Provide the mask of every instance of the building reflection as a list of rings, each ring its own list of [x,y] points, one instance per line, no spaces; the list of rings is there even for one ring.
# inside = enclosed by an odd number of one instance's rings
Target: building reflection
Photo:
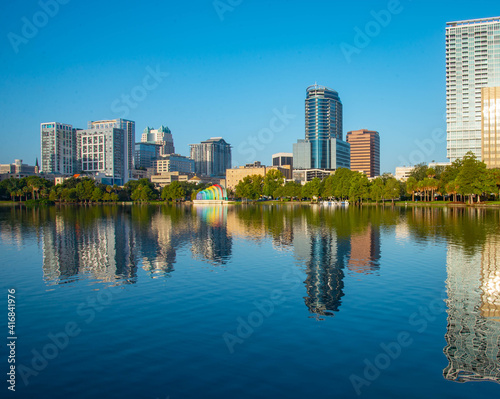
[[[447,344],[444,351],[449,363],[443,372],[445,378],[456,382],[479,381],[494,381],[500,383],[500,242],[492,236],[487,238],[482,250],[473,254],[464,251],[462,246],[450,244],[448,249],[447,260],[447,287],[448,323],[445,337]]]
[[[149,272],[152,277],[163,275],[167,276],[175,270],[174,265],[177,260],[177,251],[188,244],[192,233],[192,225],[189,217],[184,223],[176,223],[176,217],[172,213],[166,214],[158,212],[151,216],[151,220],[149,228],[140,237],[138,241],[139,252],[143,270]]]
[[[339,310],[341,303],[341,299],[344,295],[343,291],[344,285],[344,268],[346,260],[350,250],[350,241],[345,238],[339,240],[334,231],[321,230],[312,233],[309,237],[309,256],[305,263],[306,267],[306,278],[305,283],[307,295],[304,299],[306,305],[311,313],[322,315],[332,315]]]
[[[306,278],[304,282],[307,294],[304,298],[305,303],[310,312],[322,316],[330,316],[339,311],[344,293],[345,269],[355,273],[370,274],[376,273],[380,266],[380,229],[378,225],[373,225],[366,220],[353,221],[349,212],[344,209],[325,210],[317,207],[308,212],[302,214],[301,218],[294,221],[293,238],[293,247],[295,258],[305,265]]]
[[[227,221],[228,207],[219,205],[202,205],[195,207],[197,218],[197,222],[192,235],[191,244],[191,250],[193,258],[208,262],[213,265],[224,265],[230,260],[232,251],[232,237],[228,234]]]
[[[371,274],[377,272],[380,267],[379,261],[381,256],[380,243],[380,227],[378,226],[374,227],[369,223],[364,231],[353,233],[350,238],[351,250],[347,264],[347,268],[351,271],[356,273]]]
[[[134,282],[136,277],[135,246],[135,238],[128,219],[119,215],[87,221],[79,218],[74,219],[60,213],[55,215],[55,221],[44,226],[42,239],[44,279],[50,284],[57,284],[70,282],[82,276],[87,276],[93,279],[105,282]]]

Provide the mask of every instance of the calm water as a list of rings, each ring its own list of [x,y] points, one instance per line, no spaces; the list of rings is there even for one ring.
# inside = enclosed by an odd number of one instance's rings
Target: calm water
[[[0,277],[4,304],[0,326],[7,335],[7,289],[16,288],[17,380],[15,398],[342,398],[491,398],[500,396],[500,210],[399,208],[328,209],[311,206],[261,206],[237,207],[144,206],[122,207],[118,206],[29,209],[0,208]],[[7,356],[2,349],[2,370],[8,371]],[[4,380],[2,397],[10,393]]]

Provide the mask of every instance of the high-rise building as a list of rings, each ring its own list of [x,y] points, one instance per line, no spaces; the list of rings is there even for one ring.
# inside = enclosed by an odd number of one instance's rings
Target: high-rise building
[[[124,143],[126,136],[124,129],[116,128],[114,123],[106,124],[94,124],[92,128],[77,131],[77,156],[78,170],[92,173],[92,174],[105,176],[103,182],[112,185],[123,185],[128,181],[127,158],[125,151],[126,147]]]
[[[123,130],[124,137],[123,144],[124,148],[123,150],[125,166],[124,175],[125,179],[124,183],[130,179],[134,164],[135,134],[135,123],[136,122],[119,118],[119,119],[108,120],[92,121],[88,122],[88,129],[96,129],[115,128]]]
[[[336,139],[342,140],[343,125],[342,124],[342,104],[337,92],[322,86],[314,85],[307,88],[306,92],[305,109],[305,139],[311,142],[311,162],[313,168],[319,168],[332,169],[330,162],[330,150],[331,146],[329,140]]]
[[[481,140],[482,144],[481,153],[481,158],[488,168],[500,168],[500,86],[492,87],[482,88],[482,123],[481,121],[482,131]]]
[[[151,168],[154,166],[154,162],[160,157],[161,145],[150,143],[144,142],[139,143],[135,143],[135,147],[134,163],[136,169],[141,168]]]
[[[225,176],[226,170],[227,169],[231,168],[231,146],[222,137],[215,137],[202,142],[199,144],[190,144],[190,158],[195,161],[195,172],[200,175],[207,176]]]
[[[380,142],[379,133],[375,131],[371,131],[366,129],[351,131],[347,133],[346,140],[350,145],[350,166],[351,170],[360,172],[365,174],[370,178],[375,177],[380,175]]]
[[[448,22],[446,26],[446,76],[447,118],[447,157],[452,161],[463,157],[468,151],[472,151],[477,158],[481,158],[481,89],[485,87],[500,86],[500,17]]]
[[[160,146],[160,155],[162,156],[175,153],[174,144],[172,134],[169,128],[163,125],[158,129],[153,129],[149,127],[145,128],[141,138],[141,142],[144,143],[156,144]]]
[[[76,135],[75,130],[72,125],[55,122],[41,123],[41,151],[42,173],[49,173],[70,175],[76,172],[75,168],[76,152]]]
[[[334,170],[340,167],[350,168],[350,161],[349,144],[343,141],[342,124],[342,104],[337,92],[322,86],[316,84],[308,87],[306,91],[305,110],[305,140],[299,140],[293,147],[294,169],[319,169]]]

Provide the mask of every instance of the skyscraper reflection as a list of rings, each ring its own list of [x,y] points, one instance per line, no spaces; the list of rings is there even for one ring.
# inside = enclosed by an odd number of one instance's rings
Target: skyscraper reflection
[[[345,238],[339,240],[334,231],[327,231],[323,230],[312,233],[309,238],[310,242],[310,251],[309,258],[306,262],[306,278],[305,282],[307,293],[307,297],[305,297],[305,303],[310,312],[322,315],[333,315],[333,312],[337,312],[341,304],[341,297],[344,296],[343,290],[344,268],[346,260],[350,250],[350,241]]]
[[[461,246],[450,244],[448,248],[447,261],[448,278],[446,282],[447,287],[448,325],[445,337],[447,344],[443,351],[450,363],[443,372],[445,378],[456,382],[479,381],[489,380],[500,383],[500,268],[500,242],[492,236],[487,238],[482,250],[472,254],[465,252]]]
[[[85,217],[80,209],[76,214],[71,216],[64,212],[57,213],[53,222],[44,226],[42,242],[43,248],[43,265],[44,277],[49,284],[70,282],[78,276],[89,276],[94,279],[106,282],[114,282],[118,280],[125,282],[134,282],[136,275],[135,237],[128,219],[121,214],[116,214],[111,217],[95,219]]]
[[[381,254],[380,245],[380,227],[368,224],[365,231],[353,233],[350,238],[351,250],[347,265],[349,270],[356,273],[371,274],[378,271],[380,267],[380,263],[379,262]]]

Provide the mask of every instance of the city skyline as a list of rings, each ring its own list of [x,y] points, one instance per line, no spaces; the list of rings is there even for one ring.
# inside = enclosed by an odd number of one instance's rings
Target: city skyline
[[[341,93],[344,110],[344,136],[349,130],[370,129],[379,131],[381,136],[381,172],[392,172],[397,165],[446,160],[446,142],[432,134],[437,130],[446,131],[445,26],[448,21],[493,17],[499,13],[491,2],[440,2],[380,1],[350,4],[244,2],[222,9],[209,2],[145,6],[140,4],[123,7],[114,2],[103,4],[98,15],[89,7],[75,2],[57,3],[50,13],[39,5],[49,3],[32,1],[24,4],[7,4],[3,19],[3,44],[1,72],[7,78],[2,84],[2,138],[1,163],[11,163],[16,157],[32,165],[40,156],[39,125],[46,120],[67,121],[82,129],[88,120],[123,118],[136,121],[137,127],[135,142],[139,142],[141,129],[166,123],[173,130],[179,154],[188,155],[190,143],[221,136],[234,146],[233,166],[257,160],[269,165],[273,152],[291,152],[293,141],[304,136],[303,89],[316,81]],[[162,15],[162,24],[146,24],[148,29],[130,27],[126,32],[122,20],[151,21],[151,15]],[[313,20],[317,28],[311,31],[299,28],[305,20]],[[273,129],[272,121],[277,117],[284,121],[281,129]],[[259,141],[265,128],[273,134]],[[425,28],[414,28],[424,18]],[[25,26],[38,23],[31,32]],[[253,149],[258,155],[247,160]],[[112,10],[116,18],[106,18]],[[403,91],[412,95],[402,98]],[[96,23],[100,30],[91,29]]]

